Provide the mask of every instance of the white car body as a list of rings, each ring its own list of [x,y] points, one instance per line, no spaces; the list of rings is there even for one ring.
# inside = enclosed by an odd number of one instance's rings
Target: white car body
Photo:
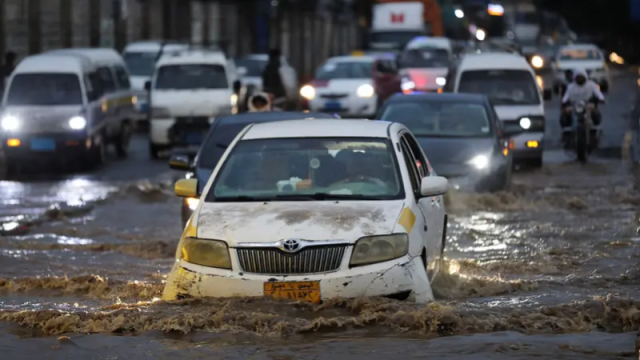
[[[325,85],[321,86],[316,83],[312,85],[315,90],[315,97],[309,101],[309,109],[312,111],[327,112],[334,112],[338,114],[342,117],[371,117],[376,113],[378,105],[378,95],[374,93],[371,97],[362,97],[358,95],[358,89],[364,85],[368,85],[375,88],[373,77],[369,78],[349,79],[333,79],[328,81]],[[345,56],[329,58],[322,66],[324,67],[333,66],[338,63],[351,62],[369,62],[374,63],[375,58],[370,56]],[[331,104],[338,104],[334,106]]]
[[[513,105],[493,104],[498,115],[505,127],[516,126],[521,118],[531,118],[532,122],[537,122],[536,128],[540,127],[540,131],[527,131],[512,138],[514,145],[514,159],[525,159],[538,161],[541,166],[544,143],[545,130],[545,113],[543,96],[539,93],[539,102],[534,105]],[[530,73],[532,81],[542,93],[539,82],[534,71],[525,58],[517,54],[507,53],[485,53],[483,54],[468,54],[461,61],[450,78],[452,82],[450,90],[454,92],[459,92],[460,79],[465,71],[492,70],[522,70]]]
[[[448,189],[448,181],[432,172],[421,179],[421,186],[416,195],[414,181],[418,181],[415,163],[406,164],[404,155],[411,156],[410,152],[403,153],[405,138],[414,138],[406,127],[397,123],[361,120],[296,120],[249,125],[240,133],[226,151],[208,181],[198,206],[187,224],[176,252],[176,261],[166,283],[163,298],[168,300],[186,297],[204,297],[265,296],[265,284],[273,283],[319,282],[320,300],[342,297],[385,296],[412,291],[417,302],[434,301],[427,268],[432,269],[435,277],[443,250],[446,222],[443,195]],[[359,201],[355,200],[250,202],[205,202],[206,196],[233,149],[239,142],[261,139],[284,138],[355,138],[389,141],[398,165],[397,171],[405,194],[404,199]],[[408,234],[408,253],[402,257],[369,265],[350,266],[352,251],[357,240],[364,237],[391,234]],[[215,239],[226,242],[229,250],[231,270],[192,264],[184,259],[182,248],[186,238]],[[289,252],[292,261],[299,262],[303,268],[294,274],[269,273],[272,263],[257,266],[267,271],[246,271],[241,264],[247,261],[240,258],[255,250],[285,251],[284,243],[294,238],[301,243],[300,252]],[[321,272],[306,271],[303,266],[317,264],[321,261],[308,255],[304,250],[324,251],[333,264],[332,270]],[[317,246],[337,246],[331,255]],[[418,145],[419,157],[426,159]]]
[[[150,122],[150,140],[152,145],[169,147],[172,145],[168,134],[169,129],[176,123],[176,118],[197,118],[208,117],[211,123],[216,116],[232,113],[238,99],[233,93],[233,83],[236,79],[236,71],[233,61],[229,60],[222,52],[201,49],[181,51],[173,54],[165,54],[158,61],[156,65],[156,71],[152,80],[150,96],[151,115]],[[223,89],[197,89],[175,90],[160,90],[156,89],[158,70],[164,66],[181,65],[189,64],[202,65],[219,65],[225,68],[227,79],[228,87]]]
[[[608,87],[611,83],[610,73],[603,54],[601,50],[595,45],[587,44],[566,45],[559,49],[552,66],[556,83],[561,84],[565,83],[565,71],[570,70],[582,69],[588,74],[590,79],[602,86],[606,84]],[[564,52],[570,52],[573,51],[594,51],[598,53],[600,58],[595,60],[590,59],[580,60],[581,59],[569,60],[560,59],[560,55]]]

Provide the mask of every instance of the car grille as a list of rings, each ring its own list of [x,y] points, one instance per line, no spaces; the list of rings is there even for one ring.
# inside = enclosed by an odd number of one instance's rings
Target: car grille
[[[350,95],[346,94],[323,94],[319,96],[324,99],[341,99],[346,98]]]
[[[310,247],[293,254],[285,253],[278,249],[272,248],[238,248],[237,253],[240,266],[244,272],[258,274],[275,275],[305,274],[331,272],[338,270],[340,266],[346,250],[346,245],[340,245],[338,246],[328,246]]]

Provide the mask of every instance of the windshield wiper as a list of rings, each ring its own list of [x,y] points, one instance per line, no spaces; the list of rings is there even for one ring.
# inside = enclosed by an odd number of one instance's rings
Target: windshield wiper
[[[377,197],[365,196],[361,194],[335,194],[320,192],[312,194],[280,194],[275,196],[275,199],[300,200],[306,200],[310,201],[315,200],[348,200],[352,199],[361,200],[379,200]]]

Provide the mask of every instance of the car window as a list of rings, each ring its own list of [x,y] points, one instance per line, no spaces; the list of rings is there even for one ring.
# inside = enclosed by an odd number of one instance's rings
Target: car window
[[[206,89],[225,89],[229,87],[229,83],[227,77],[225,67],[218,64],[181,64],[177,65],[164,65],[159,68],[155,84],[155,89],[160,90],[183,90]]]
[[[77,74],[71,73],[24,73],[26,74],[16,74],[10,82],[5,105],[12,106],[23,106],[32,105],[43,106],[66,105],[82,105],[84,101],[81,85],[81,79]]]
[[[593,49],[561,49],[558,54],[558,59],[562,61],[564,60],[569,61],[576,61],[585,60],[587,61],[602,60],[602,55],[599,50]]]
[[[240,197],[247,197],[258,200],[307,200],[316,194],[335,195],[356,200],[379,200],[404,198],[401,179],[392,144],[387,139],[355,138],[278,138],[274,139],[245,140],[237,143],[223,164],[206,198],[207,202],[224,201],[247,201]]]
[[[125,52],[123,55],[124,60],[131,75],[134,76],[150,77],[154,73],[156,61],[159,55],[159,51],[157,52]]]
[[[235,60],[236,68],[242,68],[246,69],[246,74],[243,76],[252,77],[261,77],[263,71],[267,64],[267,60],[253,58],[249,57],[245,58],[239,58]]]
[[[86,87],[91,90],[88,96],[90,101],[96,101],[100,99],[104,95],[103,84],[97,72],[92,72],[87,75],[87,80],[90,86]]]
[[[406,140],[401,137],[400,141],[402,152],[407,169],[411,180],[412,188],[414,193],[418,193],[420,190],[420,176],[418,175],[418,171],[416,165],[416,160],[413,156],[410,149],[408,144],[407,144]]]
[[[116,82],[113,75],[111,70],[107,67],[97,67],[97,73],[99,77],[102,84],[102,89],[104,93],[110,93],[116,90],[117,86],[116,87]]]
[[[428,47],[406,50],[400,56],[400,68],[447,68],[450,64],[450,58],[448,50],[443,49]]]
[[[129,76],[129,75],[125,68],[121,66],[115,66],[114,69],[118,82],[120,88],[125,89],[130,89],[131,87]]]
[[[492,128],[490,118],[484,105],[464,102],[418,101],[413,102],[403,101],[387,103],[379,119],[383,120],[402,123],[416,136],[445,137],[491,137]]]
[[[541,102],[539,89],[533,75],[527,70],[469,70],[461,73],[461,75],[457,92],[480,94],[487,95],[495,105],[537,105]]]
[[[337,62],[331,61],[326,63],[316,71],[315,80],[351,79],[368,79],[372,78],[373,62]]]
[[[417,168],[420,178],[424,178],[430,174],[428,161],[422,151],[421,147],[413,136],[408,133],[403,134],[403,139],[405,140],[409,147],[416,160],[416,164]]]

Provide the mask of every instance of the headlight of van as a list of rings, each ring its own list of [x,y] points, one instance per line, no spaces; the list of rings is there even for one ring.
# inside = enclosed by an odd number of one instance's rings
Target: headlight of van
[[[69,118],[68,124],[71,129],[76,130],[81,130],[85,128],[87,124],[87,122],[85,118],[81,116],[75,116],[70,119]]]
[[[170,118],[170,114],[168,109],[166,108],[153,107],[151,113],[152,118]]]
[[[15,116],[10,115],[6,115],[1,117],[0,124],[2,130],[7,131],[14,131],[19,129],[21,124],[21,122],[19,118]]]
[[[391,260],[404,256],[408,253],[408,234],[395,234],[376,236],[369,236],[361,238],[356,242],[350,262],[350,266],[359,266],[373,264]]]
[[[181,251],[181,259],[192,264],[223,269],[231,269],[231,263],[229,251],[227,244],[225,242],[217,240],[210,240],[191,238],[188,237],[184,239]]]

